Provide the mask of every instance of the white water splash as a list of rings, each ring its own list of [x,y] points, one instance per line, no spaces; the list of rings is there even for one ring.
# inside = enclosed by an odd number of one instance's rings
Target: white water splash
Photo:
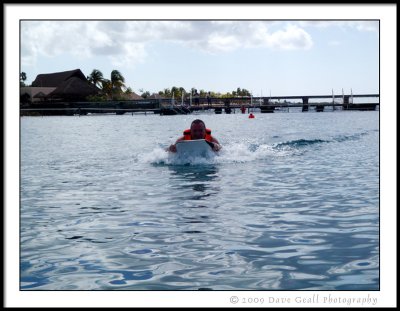
[[[217,153],[211,153],[206,157],[181,157],[174,153],[166,152],[163,148],[157,147],[148,153],[139,154],[136,160],[140,163],[163,164],[168,165],[199,165],[225,163],[243,163],[266,159],[280,157],[290,156],[294,154],[293,150],[278,150],[272,145],[264,144],[260,145],[245,143],[240,143],[236,144],[232,144],[224,145],[222,149]]]

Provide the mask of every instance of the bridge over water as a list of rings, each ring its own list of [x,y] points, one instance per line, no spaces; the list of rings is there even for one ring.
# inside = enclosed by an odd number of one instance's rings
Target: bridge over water
[[[25,104],[21,104],[20,109],[21,116],[34,114],[45,115],[84,115],[90,113],[113,113],[117,114],[134,113],[158,113],[162,115],[183,114],[187,114],[194,111],[214,109],[216,113],[222,113],[222,110],[229,114],[232,110],[239,109],[245,111],[252,108],[259,108],[262,113],[273,113],[276,109],[301,107],[304,112],[309,111],[310,107],[315,107],[315,111],[324,111],[325,107],[331,106],[333,110],[376,110],[376,107],[380,105],[380,94],[355,94],[353,95],[344,95],[335,97],[331,95],[272,96],[268,97],[232,97],[228,98],[214,97],[204,97],[184,98],[180,100],[174,99],[149,99],[116,101],[94,102],[56,101],[47,101]],[[375,100],[372,102],[368,102],[371,98]]]
[[[308,111],[310,107],[315,107],[315,110],[319,112],[324,111],[325,107],[330,106],[333,110],[337,109],[348,110],[376,110],[376,107],[379,106],[379,94],[359,94],[355,95],[343,95],[339,97],[335,97],[331,95],[283,96],[257,97],[241,97],[219,98],[208,97],[196,98],[193,100],[182,99],[181,101],[173,100],[165,101],[161,103],[163,110],[160,112],[165,114],[188,113],[187,108],[191,111],[201,110],[214,109],[216,113],[222,113],[223,108],[228,114],[233,109],[241,109],[260,108],[262,113],[269,113],[274,112],[276,108],[288,108],[301,107],[303,111]],[[376,99],[373,103],[367,101],[372,98]],[[353,102],[356,97],[357,102]],[[330,98],[330,101],[325,100]]]

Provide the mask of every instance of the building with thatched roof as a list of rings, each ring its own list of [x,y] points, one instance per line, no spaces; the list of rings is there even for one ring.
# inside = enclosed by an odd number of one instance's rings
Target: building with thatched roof
[[[132,93],[125,93],[121,94],[122,98],[126,100],[141,100],[144,98],[134,92],[130,92]]]
[[[66,80],[60,83],[60,84],[57,88],[47,95],[47,98],[54,100],[56,99],[77,100],[85,100],[87,96],[100,94],[100,89],[93,85],[88,83],[87,79],[83,80],[78,77],[71,77]]]
[[[153,94],[147,97],[147,99],[162,99],[165,98],[160,95],[161,94],[154,93]]]
[[[84,81],[88,81],[87,80],[85,76],[80,69],[76,69],[74,70],[60,72],[44,74],[39,74],[36,78],[32,83],[32,87],[57,87],[63,82],[73,77],[79,78],[80,79]]]
[[[25,103],[42,101],[46,99],[47,95],[49,94],[57,88],[54,87],[21,87],[20,90],[20,99],[21,103]]]
[[[101,90],[95,86],[89,83],[87,79],[80,69],[76,69],[74,70],[44,74],[39,74],[32,83],[32,86],[28,87],[22,87],[20,91],[21,102],[26,101],[34,102],[48,100],[69,100],[82,101],[86,100],[87,96],[100,94]]]
[[[34,94],[33,98],[45,99],[47,95],[40,91],[41,92],[38,92],[35,96]]]

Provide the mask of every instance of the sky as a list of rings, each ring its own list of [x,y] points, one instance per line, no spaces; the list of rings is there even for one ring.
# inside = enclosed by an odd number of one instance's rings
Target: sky
[[[374,19],[360,20],[269,20],[251,19],[247,20],[221,19],[189,20],[114,20],[22,20],[20,24],[20,57],[21,71],[27,74],[26,84],[31,84],[38,74],[80,69],[88,77],[94,68],[100,70],[108,80],[112,70],[119,70],[125,79],[125,85],[138,94],[147,91],[151,93],[177,86],[189,91],[193,88],[221,93],[232,92],[239,87],[249,90],[253,96],[317,95],[342,94],[375,94],[379,93],[379,20]]]

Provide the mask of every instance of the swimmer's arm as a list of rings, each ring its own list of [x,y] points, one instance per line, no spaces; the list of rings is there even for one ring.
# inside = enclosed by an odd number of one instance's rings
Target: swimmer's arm
[[[213,137],[212,140],[212,147],[213,151],[219,151],[222,147],[217,139]]]
[[[180,137],[182,138],[177,139],[177,142],[176,140],[175,144],[170,145],[166,150],[166,151],[173,152],[175,152],[173,153],[177,152],[176,148],[176,144],[180,141],[184,140],[184,136]]]

